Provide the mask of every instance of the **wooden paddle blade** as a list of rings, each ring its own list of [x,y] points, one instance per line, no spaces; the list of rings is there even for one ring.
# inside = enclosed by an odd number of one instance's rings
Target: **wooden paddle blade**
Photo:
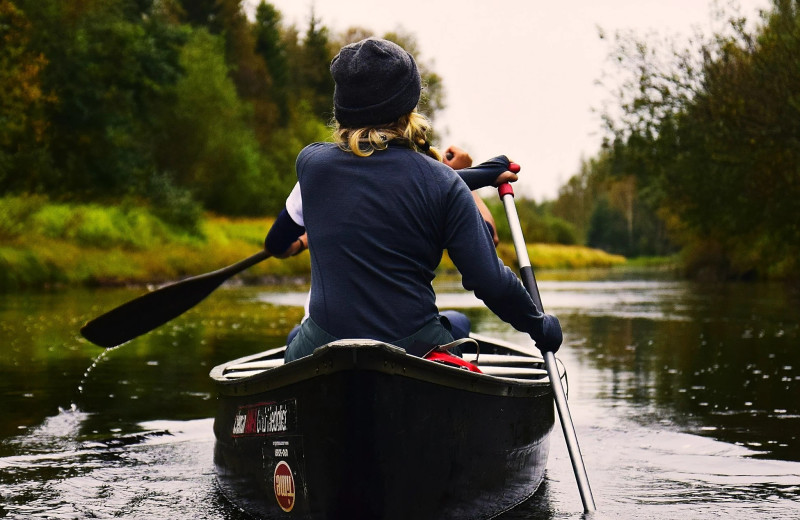
[[[228,279],[234,275],[269,257],[270,253],[263,250],[239,262],[219,270],[189,278],[161,288],[134,299],[86,323],[81,329],[81,333],[86,339],[99,346],[110,348],[118,346],[158,327],[173,319],[196,305]]]
[[[200,302],[224,282],[225,278],[214,277],[206,278],[197,277],[186,281],[169,285],[134,299],[86,323],[81,329],[81,334],[88,340],[97,345],[107,348],[116,347],[164,324],[182,314]]]

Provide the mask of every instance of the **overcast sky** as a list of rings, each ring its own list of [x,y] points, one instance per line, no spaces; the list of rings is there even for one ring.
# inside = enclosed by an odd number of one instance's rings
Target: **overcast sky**
[[[602,140],[602,126],[596,110],[610,94],[595,83],[609,67],[607,57],[611,49],[609,41],[598,38],[598,26],[610,35],[619,30],[633,30],[642,35],[652,32],[665,36],[683,35],[689,38],[696,27],[708,34],[713,26],[711,12],[712,0],[406,0],[399,2],[380,2],[373,0],[270,0],[283,15],[285,25],[296,24],[302,33],[306,29],[312,4],[319,19],[335,33],[356,25],[380,34],[400,28],[416,36],[422,53],[416,59],[429,64],[443,79],[446,91],[447,110],[436,118],[436,131],[446,136],[442,145],[456,144],[468,150],[476,162],[504,153],[522,165],[521,179],[516,185],[516,193],[539,200],[556,198],[558,188],[579,170],[581,159],[595,156]],[[755,20],[759,9],[769,8],[770,0],[737,0],[742,15]],[[259,0],[245,0],[245,4],[256,5]]]

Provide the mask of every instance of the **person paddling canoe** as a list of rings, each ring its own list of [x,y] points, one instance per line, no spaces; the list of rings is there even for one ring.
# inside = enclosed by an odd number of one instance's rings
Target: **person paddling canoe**
[[[442,162],[454,169],[459,176],[471,185],[483,187],[491,184],[485,184],[494,181],[494,185],[506,182],[515,182],[518,178],[516,174],[506,170],[501,161],[488,161],[476,168],[471,168],[473,160],[466,151],[456,146],[449,146],[442,158]],[[455,340],[468,337],[471,329],[471,323],[469,319],[464,313],[453,310],[443,310],[440,314]],[[477,191],[472,191],[473,198],[492,237],[495,248],[499,244],[499,240],[493,215]],[[308,246],[308,238],[305,232],[290,247],[281,257],[295,256],[303,252]],[[301,322],[292,329],[287,336],[286,345],[290,344],[298,332],[303,321],[308,318],[310,291],[304,305],[305,313]],[[451,354],[460,355],[459,349],[452,349]]]
[[[445,248],[461,274],[464,288],[474,292],[495,314],[519,330],[530,334],[540,348],[557,350],[563,337],[557,318],[541,313],[515,274],[499,260],[495,252],[492,237],[471,194],[469,175],[463,179],[441,160],[441,153],[428,143],[429,121],[415,110],[421,93],[421,80],[414,58],[399,46],[386,40],[370,38],[343,47],[330,66],[334,82],[335,143],[312,143],[299,153],[296,165],[298,181],[265,239],[266,250],[279,257],[290,253],[305,232],[311,256],[312,280],[308,317],[286,349],[286,362],[309,355],[318,347],[337,339],[362,338],[384,341],[406,349],[416,344],[441,345],[454,340],[435,303],[435,294],[431,284]],[[504,163],[504,169],[486,182],[487,170],[479,167],[472,181],[491,185],[508,172],[509,160],[502,156],[492,160]]]

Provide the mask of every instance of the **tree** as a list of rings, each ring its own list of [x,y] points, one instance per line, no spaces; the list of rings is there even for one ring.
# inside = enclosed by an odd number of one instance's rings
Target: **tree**
[[[571,177],[565,185],[560,188],[558,197],[552,204],[552,213],[573,225],[581,243],[630,257],[640,256],[665,255],[673,253],[676,249],[666,233],[664,224],[658,215],[656,207],[651,204],[646,191],[640,188],[638,178],[632,174],[614,170],[616,157],[607,151],[602,151],[594,158],[583,161],[579,173]]]
[[[44,117],[47,122],[44,137],[48,143],[47,154],[52,167],[24,173],[35,179],[36,190],[82,197],[118,196],[141,189],[152,167],[151,144],[160,135],[159,116],[162,108],[170,103],[170,88],[178,77],[178,50],[183,41],[181,32],[154,14],[140,11],[148,2],[134,3],[121,0],[66,3],[53,0],[20,0],[19,4],[33,24],[30,47],[35,55],[44,56],[48,62],[40,75],[43,90],[52,94],[53,102],[45,105]]]
[[[254,27],[255,45],[255,52],[259,54],[265,62],[270,81],[268,93],[277,106],[279,113],[279,123],[283,128],[288,124],[289,118],[289,66],[286,49],[281,33],[281,13],[272,5],[262,0],[257,7]]]
[[[222,32],[223,28],[219,21],[219,15],[221,10],[217,0],[177,0],[179,7],[179,12],[182,20],[194,26],[207,28],[211,33],[218,34]]]
[[[629,254],[629,237],[624,215],[612,207],[607,196],[603,196],[596,202],[591,217],[587,237],[587,245],[596,248],[615,254]]]
[[[195,29],[183,49],[180,61],[184,74],[176,86],[177,104],[171,109],[168,122],[169,134],[160,147],[158,156],[160,169],[174,174],[177,184],[188,188],[205,208],[225,214],[262,214],[267,208],[272,209],[280,186],[276,185],[279,178],[272,165],[261,153],[258,142],[249,121],[249,106],[239,98],[234,82],[228,75],[229,68],[224,56],[224,41],[203,29]]]
[[[282,28],[280,13],[266,1],[259,3],[253,23],[244,14],[241,0],[86,0],[67,2],[56,0],[0,0],[0,190],[44,193],[63,199],[149,201],[160,208],[181,206],[171,220],[191,224],[201,202],[204,208],[227,214],[263,214],[278,211],[295,179],[294,164],[297,153],[309,142],[329,139],[328,123],[332,106],[333,81],[328,70],[333,51],[328,30],[313,13],[302,42],[295,27]]]
[[[800,252],[800,228],[796,222],[800,210],[800,79],[800,1],[774,0],[772,12],[764,19],[765,23],[755,35],[747,34],[742,21],[732,21],[732,37],[718,39],[714,47],[705,51],[704,88],[688,107],[677,136],[703,144],[690,147],[679,164],[690,173],[700,192],[707,195],[709,202],[703,202],[698,195],[685,195],[680,202],[694,228],[724,245],[729,252],[732,270],[737,272],[766,271],[772,266],[779,269]],[[701,225],[701,220],[713,215],[715,226]],[[674,172],[675,179],[686,179],[685,175]]]
[[[556,243],[566,245],[573,245],[579,243],[577,231],[571,223],[553,215],[551,205],[546,202],[539,205],[532,199],[519,198],[516,203],[523,235],[531,242],[548,243]],[[502,242],[511,242],[511,233],[506,219],[502,202],[498,198],[485,201],[495,219],[498,235]]]
[[[4,92],[0,100],[0,191],[5,192],[35,189],[36,185],[29,171],[42,166],[46,159],[42,148],[45,144],[45,132],[47,124],[44,114],[45,106],[55,100],[43,90],[41,75],[47,61],[43,54],[30,49],[30,38],[32,27],[24,13],[9,0],[0,0],[0,40],[3,44],[0,48],[0,92]],[[22,171],[27,171],[29,175],[18,175]]]
[[[329,70],[329,65],[334,55],[330,45],[329,31],[316,16],[312,7],[312,9],[307,28],[300,52],[300,68],[299,72],[300,90],[304,99],[308,101],[312,112],[323,121],[329,121],[333,115],[333,104],[334,82]]]
[[[585,243],[594,209],[601,192],[600,180],[606,176],[610,164],[608,154],[601,153],[595,158],[582,161],[580,171],[574,175],[559,189],[558,196],[552,205],[552,211],[554,215],[572,224],[578,234],[581,243]]]
[[[751,273],[786,275],[794,271],[800,251],[800,229],[795,219],[800,210],[800,104],[796,93],[800,90],[800,1],[774,0],[772,9],[751,35],[744,18],[732,15],[712,39],[699,43],[699,49],[669,49],[666,62],[658,62],[645,42],[620,47],[616,57],[630,72],[631,81],[622,89],[621,115],[612,122],[615,170],[634,173],[661,213],[674,225],[686,250],[693,250],[692,258],[714,258],[721,275],[739,276]],[[696,253],[704,247],[719,253],[711,256]]]

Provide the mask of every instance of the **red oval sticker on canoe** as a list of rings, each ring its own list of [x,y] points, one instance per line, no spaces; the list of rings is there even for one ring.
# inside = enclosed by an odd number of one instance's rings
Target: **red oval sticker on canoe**
[[[283,511],[289,512],[293,509],[295,502],[295,484],[291,469],[285,461],[280,461],[277,465],[274,472],[274,489],[277,502]]]

